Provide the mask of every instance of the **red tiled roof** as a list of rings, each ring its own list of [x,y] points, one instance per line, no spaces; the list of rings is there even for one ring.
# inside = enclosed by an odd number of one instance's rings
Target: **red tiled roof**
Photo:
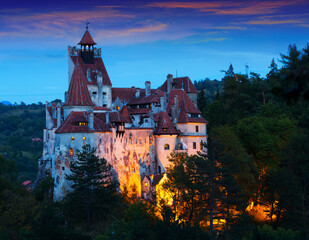
[[[120,111],[120,113],[121,113],[123,117],[127,119],[128,123],[132,123],[131,117],[130,116],[128,107],[125,105],[124,105]]]
[[[207,121],[202,117],[196,118],[192,118],[188,116],[187,112],[184,111],[186,110],[181,110],[179,115],[177,123],[189,123],[187,122],[196,123],[207,123]]]
[[[112,110],[106,107],[100,107],[96,106],[92,109],[97,110],[101,110],[110,111]]]
[[[81,68],[79,64],[77,64],[74,69],[68,92],[68,97],[66,102],[65,105],[72,106],[94,106],[89,93],[88,88],[84,81]]]
[[[110,122],[114,123],[115,122],[124,122],[122,123],[128,122],[128,118],[127,120],[126,118],[122,116],[120,112],[110,112],[109,115]]]
[[[131,115],[138,114],[144,114],[149,112],[152,110],[149,108],[133,109],[130,109],[130,107],[128,110]]]
[[[84,81],[88,84],[93,85],[97,85],[96,75],[100,72],[102,73],[103,77],[103,85],[111,86],[112,85],[108,74],[103,61],[102,58],[94,58],[94,63],[92,64],[85,63],[82,58],[83,57],[74,56],[70,56],[71,59],[75,65],[80,64],[82,70],[83,76]],[[90,79],[87,79],[87,70],[90,69]]]
[[[174,89],[183,89],[187,92],[185,93],[198,93],[198,91],[197,91],[189,77],[186,76],[186,77],[173,78],[172,83],[173,85],[174,83]],[[165,92],[167,92],[167,79],[159,89]]]
[[[159,118],[158,125],[154,131],[154,134],[158,135],[162,135],[166,134],[170,135],[171,134],[176,134],[178,135],[179,133],[173,124],[167,112],[165,110],[164,112],[160,112],[157,117]],[[166,131],[163,130],[166,129]]]
[[[105,123],[104,121],[103,121],[94,114],[94,129],[89,129],[89,125],[87,126],[82,126],[76,125],[73,123],[80,122],[89,122],[89,120],[88,113],[84,111],[85,112],[78,112],[72,111],[66,119],[61,125],[55,132],[56,133],[83,133],[104,132],[109,132],[111,131]]]
[[[172,89],[170,93],[169,94],[169,100],[167,110],[170,113],[172,105],[176,104],[174,100],[175,96],[178,96],[178,105],[179,109],[181,109],[185,110],[186,113],[190,113],[201,114],[201,111],[197,109],[190,99],[187,94],[184,90],[176,89]]]
[[[112,101],[114,102],[117,98],[118,97],[121,101],[125,103],[129,101],[131,98],[135,97],[136,89],[137,88],[112,88]]]
[[[168,113],[171,113],[171,109],[172,107],[175,103],[174,98],[175,100],[175,96],[178,96],[178,109],[180,109],[180,112],[177,123],[181,123],[194,122],[207,123],[207,121],[202,117],[196,118],[192,118],[187,115],[190,114],[201,114],[201,111],[197,109],[190,99],[187,94],[184,90],[176,89],[172,89],[170,93],[169,94],[169,100],[167,110]]]
[[[160,90],[156,89],[151,89],[151,93],[148,97],[144,96],[146,95],[145,89],[140,89],[140,97],[136,98],[135,96],[137,88],[131,87],[133,88],[112,88],[112,101],[115,101],[117,97],[123,102],[128,104],[129,105],[143,104],[152,103],[159,103],[160,101],[160,97],[164,96],[164,92]]]
[[[128,101],[127,105],[147,104],[154,103],[160,103],[160,97],[164,96],[165,93],[162,91],[158,89],[151,89],[151,93],[150,95],[146,97],[146,93],[144,89],[143,88],[140,92],[140,96],[137,98],[136,99],[135,95]]]
[[[90,34],[88,30],[86,30],[82,38],[78,44],[79,45],[87,45],[85,44],[92,45],[96,45],[96,44]]]

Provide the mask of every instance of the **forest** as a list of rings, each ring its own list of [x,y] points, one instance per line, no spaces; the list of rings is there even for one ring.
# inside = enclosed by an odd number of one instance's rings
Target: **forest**
[[[110,173],[110,167],[106,161],[97,157],[93,148],[87,144],[77,153],[78,163],[71,165],[72,175],[66,177],[73,182],[73,190],[60,202],[53,202],[53,179],[49,177],[41,181],[37,189],[31,191],[20,185],[22,181],[28,179],[34,180],[37,168],[36,161],[42,148],[42,142],[31,139],[41,138],[44,125],[45,110],[42,104],[6,106],[0,104],[0,239],[92,239],[96,240],[171,239],[200,239],[253,240],[264,239],[275,240],[288,239],[292,240],[309,239],[309,45],[300,50],[294,45],[290,45],[286,54],[281,54],[279,61],[271,60],[268,74],[264,77],[252,72],[248,75],[235,73],[231,63],[221,81],[207,79],[193,82],[198,90],[198,106],[208,123],[208,140],[203,151],[197,155],[171,154],[170,158],[171,166],[167,171],[168,180],[162,185],[163,198],[158,196],[154,201],[146,201],[133,194],[129,197],[126,191],[118,192],[118,183],[114,181]]]

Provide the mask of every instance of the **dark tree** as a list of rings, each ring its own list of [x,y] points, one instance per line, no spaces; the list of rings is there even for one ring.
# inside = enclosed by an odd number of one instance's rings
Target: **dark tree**
[[[70,217],[77,219],[87,219],[87,226],[91,227],[93,220],[98,220],[105,216],[110,210],[113,200],[115,197],[116,187],[111,174],[111,166],[103,159],[95,155],[96,149],[91,147],[90,145],[84,145],[81,151],[76,151],[77,159],[70,167],[72,174],[66,176],[66,179],[72,181],[72,186],[73,192],[68,195],[67,204],[67,209]]]

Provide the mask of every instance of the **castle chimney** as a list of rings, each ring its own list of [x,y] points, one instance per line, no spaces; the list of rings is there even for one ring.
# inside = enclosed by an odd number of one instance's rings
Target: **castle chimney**
[[[106,112],[106,124],[110,123],[109,122],[109,112]]]
[[[136,95],[135,93],[136,98],[139,98],[140,96],[140,88],[136,88]]]
[[[160,97],[160,99],[161,111],[165,111],[166,106],[165,102],[166,104],[166,97],[164,96],[162,97]]]
[[[94,129],[94,114],[95,113],[91,112],[89,114],[89,129]]]
[[[150,81],[146,81],[145,84],[145,95],[146,97],[150,95],[151,93],[151,89],[150,91],[151,87],[151,82]]]
[[[167,93],[171,93],[170,92],[172,88],[173,75],[172,74],[168,74],[167,77]]]
[[[172,107],[172,119],[175,124],[177,122],[178,114],[178,98],[177,94],[174,98],[174,105]]]
[[[59,128],[61,124],[61,108],[59,103],[57,106],[57,128]]]

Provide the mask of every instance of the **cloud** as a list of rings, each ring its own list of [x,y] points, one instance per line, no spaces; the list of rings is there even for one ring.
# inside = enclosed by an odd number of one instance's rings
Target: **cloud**
[[[212,29],[227,30],[245,30],[246,28],[247,27],[237,26],[219,26],[215,27],[211,27]]]
[[[268,19],[264,19],[262,20],[254,20],[246,22],[247,24],[254,25],[269,25],[286,24],[294,24],[303,23],[303,21],[299,20],[276,20]]]
[[[147,5],[148,7],[169,8],[174,8],[193,9],[197,10],[201,12],[206,12],[215,14],[220,15],[251,15],[268,14],[278,12],[279,8],[293,5],[303,3],[307,3],[303,0],[280,1],[271,1],[255,2],[249,1],[241,2],[221,1],[211,2],[213,1],[201,2],[155,2]]]
[[[228,39],[229,38],[222,37],[220,38],[210,38],[194,41],[189,43],[195,43],[193,44],[200,43],[215,42],[221,42]]]

